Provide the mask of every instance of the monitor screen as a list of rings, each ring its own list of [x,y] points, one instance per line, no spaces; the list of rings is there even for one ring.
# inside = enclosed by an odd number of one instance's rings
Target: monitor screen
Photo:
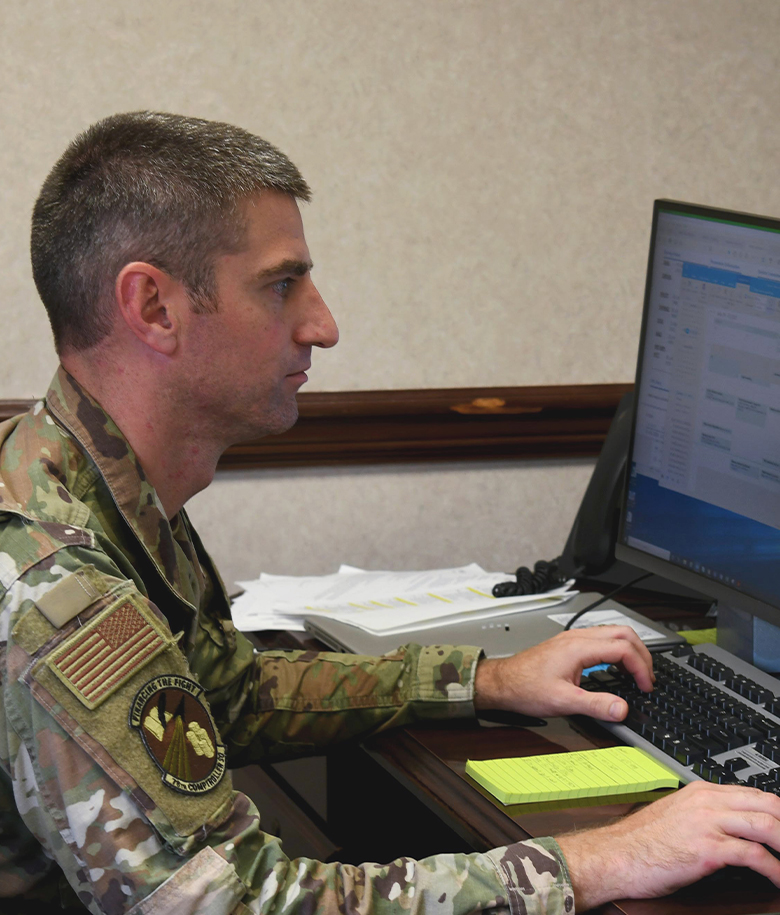
[[[666,201],[656,201],[636,383],[635,406],[617,557],[780,625],[780,221]]]

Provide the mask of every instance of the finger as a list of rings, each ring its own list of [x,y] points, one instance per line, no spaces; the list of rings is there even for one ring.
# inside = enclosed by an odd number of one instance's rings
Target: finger
[[[628,626],[615,627],[617,630],[616,637],[628,640],[636,648],[638,652],[645,660],[650,669],[652,670],[653,662],[652,655],[646,645],[638,635],[634,629]]]
[[[652,659],[638,650],[631,640],[611,639],[603,641],[592,641],[588,643],[572,643],[572,649],[577,651],[578,662],[584,669],[597,663],[610,663],[622,665],[625,670],[633,676],[640,689],[646,692],[652,691],[653,686]]]
[[[718,825],[727,835],[765,844],[770,844],[774,847],[780,844],[780,822],[772,814],[765,810],[757,811],[732,810],[721,814],[718,818]]]
[[[566,714],[583,714],[599,720],[610,721],[622,721],[628,713],[628,706],[624,699],[608,693],[591,692],[575,687],[568,697]]]
[[[749,868],[771,880],[776,886],[780,886],[780,862],[765,848],[757,842],[741,839],[733,839],[724,844],[721,856],[723,866],[728,865]]]
[[[645,660],[649,667],[652,668],[652,656],[646,645],[642,641],[631,626],[616,626],[610,625],[592,627],[585,629],[569,630],[576,636],[597,640],[602,640],[612,638],[622,639],[631,643]]]

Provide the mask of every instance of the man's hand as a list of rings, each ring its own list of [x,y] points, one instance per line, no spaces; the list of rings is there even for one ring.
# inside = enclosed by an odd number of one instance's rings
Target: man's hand
[[[475,707],[480,708],[501,709],[539,716],[582,714],[605,720],[620,721],[626,716],[628,709],[625,700],[609,694],[589,692],[578,687],[582,670],[598,663],[615,663],[633,675],[640,689],[652,691],[654,678],[650,653],[631,627],[623,626],[600,626],[592,628],[567,631],[525,651],[508,658],[482,660],[478,665],[475,680]]]
[[[578,912],[620,898],[649,898],[666,895],[727,865],[748,867],[762,874],[780,887],[780,863],[762,844],[780,850],[780,798],[749,787],[711,785],[704,782],[695,782],[623,819],[604,827],[557,838],[569,866]]]

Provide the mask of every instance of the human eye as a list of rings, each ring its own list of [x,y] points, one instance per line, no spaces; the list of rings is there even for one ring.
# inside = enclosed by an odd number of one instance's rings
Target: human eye
[[[281,298],[286,298],[289,294],[296,279],[291,277],[287,277],[277,281],[271,285],[272,291]]]

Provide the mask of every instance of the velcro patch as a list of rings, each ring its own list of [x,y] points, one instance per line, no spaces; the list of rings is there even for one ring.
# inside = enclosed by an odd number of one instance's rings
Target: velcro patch
[[[121,597],[75,633],[47,658],[47,666],[86,708],[95,709],[156,656],[172,644],[174,640],[147,606],[132,596]]]
[[[104,593],[99,584],[100,579],[93,566],[86,566],[73,574],[69,575],[36,600],[36,605],[52,625],[59,629],[89,607]]]
[[[177,791],[187,794],[202,794],[216,787],[224,776],[226,769],[226,752],[209,710],[202,698],[204,689],[192,679],[174,675],[162,675],[149,680],[135,697],[129,715],[130,726],[139,730],[146,750],[161,772],[163,783]]]

